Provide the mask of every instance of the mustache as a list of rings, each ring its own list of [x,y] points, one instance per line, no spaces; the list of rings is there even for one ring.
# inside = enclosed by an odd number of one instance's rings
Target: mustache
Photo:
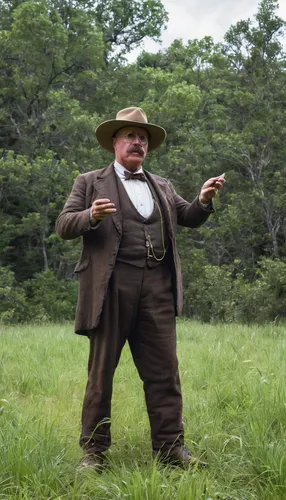
[[[143,156],[144,154],[144,150],[138,145],[139,146],[135,145],[128,148],[128,152],[132,153],[133,152],[137,152]]]

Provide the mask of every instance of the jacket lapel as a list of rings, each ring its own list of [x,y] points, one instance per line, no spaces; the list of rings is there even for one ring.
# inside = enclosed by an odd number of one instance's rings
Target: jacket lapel
[[[118,191],[117,187],[116,176],[114,169],[113,162],[98,176],[96,181],[93,182],[94,190],[93,200],[101,198],[108,198],[116,206],[117,212],[110,215],[116,228],[120,235],[122,234],[122,217],[120,208]]]
[[[152,185],[160,201],[165,218],[165,222],[167,227],[169,231],[170,236],[173,237],[174,233],[174,229],[172,223],[171,205],[168,202],[168,196],[169,194],[168,189],[168,185],[166,181],[156,178],[154,179],[153,175],[148,172],[149,171],[144,171],[146,176],[148,180]]]

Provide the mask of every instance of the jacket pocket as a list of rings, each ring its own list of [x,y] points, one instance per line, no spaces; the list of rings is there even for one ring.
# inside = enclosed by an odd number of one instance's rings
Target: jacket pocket
[[[89,256],[88,258],[81,259],[76,265],[74,271],[74,273],[79,273],[87,268],[89,264],[90,260]]]

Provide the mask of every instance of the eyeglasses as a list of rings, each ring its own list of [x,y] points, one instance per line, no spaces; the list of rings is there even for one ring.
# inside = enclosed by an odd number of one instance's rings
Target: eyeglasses
[[[134,142],[137,138],[139,139],[142,145],[144,145],[148,144],[148,137],[144,135],[140,134],[130,133],[126,133],[128,134],[120,134],[116,136],[119,137],[124,137],[125,141],[129,143],[130,143]]]

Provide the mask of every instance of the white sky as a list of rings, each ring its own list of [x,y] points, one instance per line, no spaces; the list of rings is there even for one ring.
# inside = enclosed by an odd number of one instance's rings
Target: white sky
[[[167,29],[162,36],[162,45],[147,40],[141,48],[134,51],[128,58],[130,62],[134,61],[142,49],[151,52],[156,52],[163,48],[170,46],[174,39],[182,38],[184,43],[191,39],[202,38],[205,36],[212,36],[215,42],[221,42],[224,35],[230,26],[236,23],[240,20],[245,20],[254,16],[258,10],[259,0],[162,0],[163,5],[169,14],[169,21]],[[286,20],[286,0],[279,0],[280,7],[277,13],[282,19]],[[285,42],[284,46],[286,47],[286,39]]]

